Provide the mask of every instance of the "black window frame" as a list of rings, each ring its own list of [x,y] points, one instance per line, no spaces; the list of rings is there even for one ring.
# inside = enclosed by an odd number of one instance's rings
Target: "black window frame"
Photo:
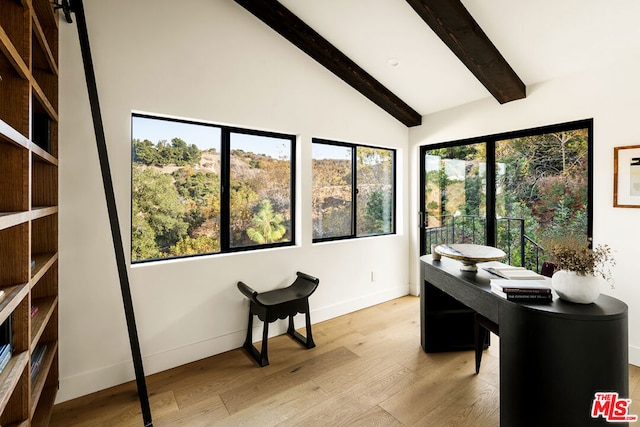
[[[393,148],[384,147],[362,144],[351,143],[320,138],[312,138],[312,144],[322,144],[343,147],[351,149],[351,164],[352,184],[351,195],[352,199],[351,222],[351,231],[349,235],[315,238],[312,239],[312,243],[317,243],[382,236],[393,235],[397,233],[396,221],[397,201],[397,179],[396,175],[397,171],[396,156],[397,150]],[[386,233],[380,233],[360,235],[357,234],[357,197],[358,193],[357,172],[357,150],[359,147],[390,151],[392,154],[392,210],[391,231]],[[311,160],[313,161],[313,154]]]
[[[151,114],[131,112],[132,133],[134,118],[142,118],[211,127],[219,129],[221,133],[220,140],[221,145],[220,186],[220,250],[216,252],[205,252],[197,254],[181,255],[176,256],[152,258],[141,260],[131,260],[132,264],[172,260],[241,252],[295,246],[296,242],[296,150],[297,135],[243,128],[235,126],[222,125],[194,120],[160,116]],[[230,247],[230,196],[231,180],[230,176],[231,150],[231,137],[232,133],[288,140],[291,144],[290,159],[290,239],[284,242],[269,243],[234,247]],[[131,212],[133,212],[133,193],[131,193]],[[130,233],[132,243],[133,236],[132,223]],[[133,169],[133,151],[131,159]],[[130,139],[133,140],[133,133]],[[133,179],[131,183],[133,188]]]
[[[424,211],[425,201],[425,162],[425,154],[429,150],[482,143],[486,144],[486,227],[487,245],[495,247],[496,241],[496,161],[495,154],[496,142],[504,140],[533,136],[537,135],[582,129],[588,129],[587,143],[588,147],[587,162],[588,185],[587,192],[587,237],[592,238],[593,234],[593,186],[594,182],[593,163],[593,153],[594,149],[593,136],[593,118],[585,119],[489,135],[420,146],[419,169],[419,223],[420,255],[427,254],[425,225],[426,215]]]

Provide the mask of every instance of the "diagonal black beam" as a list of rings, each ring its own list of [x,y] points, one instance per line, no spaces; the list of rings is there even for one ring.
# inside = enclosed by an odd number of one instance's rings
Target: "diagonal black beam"
[[[276,0],[234,0],[240,5],[326,68],[399,121],[409,127],[421,125],[422,116],[399,98],[333,45]]]
[[[108,156],[106,141],[99,101],[97,86],[89,40],[84,9],[82,0],[63,0],[62,8],[67,22],[71,23],[71,12],[75,13],[81,52],[82,56],[90,106],[93,122],[97,148],[111,229],[115,255],[119,278],[135,373],[144,426],[152,427],[152,419],[141,354],[128,275],[119,222],[111,172]]]
[[[526,97],[526,88],[524,84],[463,5],[460,0],[406,0],[418,14],[473,74],[501,104]]]

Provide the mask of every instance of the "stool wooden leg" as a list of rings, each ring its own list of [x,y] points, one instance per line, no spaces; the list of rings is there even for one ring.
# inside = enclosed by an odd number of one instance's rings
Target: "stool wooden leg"
[[[253,322],[253,318],[254,314],[250,312],[249,315],[248,326],[246,338],[243,347],[256,362],[262,367],[269,365],[267,353],[268,324],[269,323],[264,322],[263,338],[262,343],[262,349],[259,353],[257,349],[253,344],[252,334]]]
[[[288,334],[297,341],[309,349],[316,347],[312,336],[310,314],[307,306],[307,311],[305,312],[306,326],[306,337],[302,335],[295,330],[294,321],[294,315],[289,315],[289,325],[287,330],[287,334]]]
[[[252,346],[252,336],[253,318],[253,314],[249,310],[248,325],[247,332],[245,340],[243,347],[247,349]]]
[[[306,323],[306,332],[307,348],[313,348],[316,346],[315,345],[312,334],[311,322],[309,310],[307,307],[307,312],[305,313]]]
[[[261,346],[260,360],[258,361],[261,367],[269,365],[268,354],[268,327],[269,323],[265,319],[263,329],[262,345]]]
[[[294,322],[294,318],[295,314],[291,315],[289,315],[288,327],[287,332],[292,338],[300,343],[306,347],[307,345],[307,339],[295,330]]]

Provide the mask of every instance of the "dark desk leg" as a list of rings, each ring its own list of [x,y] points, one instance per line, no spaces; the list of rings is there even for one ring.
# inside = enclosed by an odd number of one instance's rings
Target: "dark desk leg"
[[[425,352],[435,352],[450,351],[471,350],[475,349],[474,340],[474,321],[475,311],[466,306],[426,281],[422,281],[421,290],[421,345]]]
[[[597,320],[589,321],[573,320],[530,310],[516,304],[504,304],[500,312],[500,402],[502,427],[519,426],[572,426],[611,425],[603,418],[591,418],[591,409],[595,392],[618,392],[621,398],[628,398],[628,357],[627,316],[607,321]],[[614,423],[619,426],[629,423]]]

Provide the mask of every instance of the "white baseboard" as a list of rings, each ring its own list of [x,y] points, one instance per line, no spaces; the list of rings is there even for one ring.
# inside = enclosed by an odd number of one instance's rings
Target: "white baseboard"
[[[343,301],[332,305],[319,308],[312,311],[312,322],[315,323],[327,320],[349,313],[407,295],[409,294],[409,290],[408,286],[401,286],[395,288],[387,289],[374,294],[369,294],[362,297]],[[299,327],[297,321],[295,327]]]
[[[143,355],[143,361],[144,371],[146,376],[179,366],[217,354],[241,347],[245,336],[245,331],[238,332],[158,353],[150,355]],[[60,387],[55,402],[58,403],[121,384],[135,379],[132,359],[128,361],[65,378],[60,377]]]
[[[145,375],[149,375],[241,347],[245,336],[246,331],[242,330],[223,336],[156,354],[143,356]],[[132,360],[70,377],[60,378],[60,388],[55,402],[58,403],[124,383],[135,379]],[[317,323],[400,297],[407,295],[409,287],[400,287],[369,295],[314,309],[311,314],[312,322]],[[640,347],[629,346],[629,363],[640,367]],[[270,336],[277,336],[286,332],[287,323],[283,321],[274,323],[270,330]],[[257,325],[254,329],[254,337],[261,337],[262,323],[256,321]],[[296,328],[304,327],[304,316],[296,316]]]
[[[640,367],[640,347],[629,346],[629,363],[635,366],[636,366]]]
[[[146,376],[209,357],[218,354],[241,347],[244,341],[246,330],[241,330],[204,341],[150,355],[143,355],[143,363]],[[124,362],[69,377],[60,377],[60,386],[56,400],[56,404],[127,382],[135,379],[133,361],[129,360]],[[313,309],[311,313],[312,323],[316,323],[336,317],[400,297],[408,294],[408,287],[403,286],[391,289],[387,289],[381,292],[323,307]],[[270,326],[270,337],[280,335],[286,332],[287,326],[286,321],[279,321]],[[262,322],[257,321],[254,330],[254,340],[260,340],[262,332]],[[304,327],[304,316],[296,316],[295,321],[296,328]]]
[[[415,296],[420,296],[420,289],[419,284],[410,284],[409,287],[409,291],[410,295]]]

